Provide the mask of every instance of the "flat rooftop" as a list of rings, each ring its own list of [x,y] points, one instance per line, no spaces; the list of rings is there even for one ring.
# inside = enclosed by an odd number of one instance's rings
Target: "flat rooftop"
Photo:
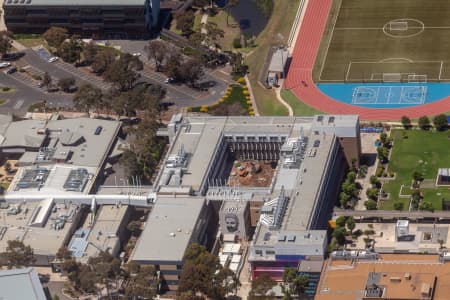
[[[93,167],[80,167],[75,165],[63,164],[53,164],[49,165],[43,165],[40,167],[45,168],[49,171],[48,176],[44,182],[38,187],[20,188],[20,183],[27,170],[31,170],[35,167],[25,167],[19,168],[18,172],[15,175],[7,191],[8,194],[21,195],[27,196],[28,195],[49,194],[53,195],[70,194],[87,194],[91,185],[92,185],[95,179],[94,175],[97,171],[97,168]],[[71,171],[78,169],[86,169],[87,173],[86,182],[83,189],[81,191],[75,190],[66,190],[65,185]]]
[[[204,198],[194,197],[170,197],[160,196],[154,206],[148,218],[144,229],[137,243],[132,256],[132,260],[144,264],[148,264],[168,262],[181,262],[184,256],[185,251],[191,241],[192,233],[195,229],[197,222],[200,222],[201,215],[205,202]]]
[[[188,155],[188,160],[186,170],[181,179],[182,186],[192,186],[193,190],[198,190],[204,181],[217,148],[223,137],[228,135],[243,136],[247,135],[252,136],[286,136],[284,137],[299,136],[299,127],[309,127],[313,119],[309,117],[298,118],[294,117],[200,117],[194,116],[186,118],[185,123],[187,125],[179,130],[168,155],[176,155],[182,146]]]
[[[411,286],[413,280],[419,282],[428,282],[433,276],[437,277],[435,290],[433,300],[448,300],[450,293],[450,263],[441,263],[437,255],[388,254],[387,254],[383,254],[379,260],[371,262],[371,261],[356,262],[346,261],[327,261],[327,265],[324,269],[317,289],[316,300],[354,300],[361,299],[363,295],[370,272],[386,274],[386,278],[383,283],[391,277],[400,277],[402,281],[395,283],[389,283],[387,286],[388,295],[394,299],[401,296],[405,299],[417,299]],[[411,277],[409,283],[405,285],[405,276],[408,273]],[[416,289],[420,292],[421,286],[416,284]]]
[[[0,209],[1,222],[0,223],[0,232],[4,232],[0,236],[0,253],[6,250],[8,240],[21,240],[26,245],[30,245],[34,250],[34,254],[45,255],[55,255],[57,251],[62,245],[67,235],[72,224],[72,220],[79,212],[78,206],[74,205],[55,204],[43,227],[33,227],[29,225],[36,209],[40,206],[40,202],[27,202],[21,203],[21,210],[17,215],[8,214],[8,209]],[[62,215],[66,215],[70,216],[63,227],[57,230],[53,227],[57,218]],[[14,206],[10,203],[10,207]]]
[[[56,149],[55,155],[66,152],[72,152],[70,162],[74,165],[88,167],[98,167],[102,164],[108,153],[111,149],[112,145],[116,138],[121,125],[119,121],[106,120],[86,118],[77,118],[73,119],[68,119],[48,121],[47,127],[49,131],[50,144],[54,145]]]
[[[396,234],[396,223],[356,223],[356,226],[354,230],[359,230],[363,231],[370,229],[367,224],[372,224],[375,235],[371,236],[375,241],[377,253],[393,253],[394,251],[398,251],[414,253],[421,253],[425,252],[432,253],[438,253],[440,250],[439,240],[442,240],[444,247],[450,248],[450,226],[447,224],[420,224],[410,222],[409,225],[408,235],[415,237],[411,240],[397,241]],[[355,241],[353,245],[347,245],[347,250],[360,249],[364,249],[365,247],[364,236],[361,236]]]
[[[37,300],[45,300],[47,299],[45,295],[41,284],[39,279],[38,274],[34,268],[23,268],[21,269],[16,269],[0,271],[0,287],[1,299],[10,300],[18,299]]]

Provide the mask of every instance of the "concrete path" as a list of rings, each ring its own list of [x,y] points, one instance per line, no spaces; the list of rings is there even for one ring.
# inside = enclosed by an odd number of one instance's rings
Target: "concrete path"
[[[277,98],[279,102],[285,106],[288,110],[288,114],[289,116],[293,116],[294,115],[293,112],[292,107],[286,102],[284,100],[281,96],[281,87],[284,84],[280,83],[280,87],[276,88],[273,89],[275,89],[275,93]]]
[[[203,34],[207,34],[207,30],[206,30],[205,26],[207,23],[208,18],[208,14],[203,14],[201,20],[201,27],[202,25],[201,32]]]

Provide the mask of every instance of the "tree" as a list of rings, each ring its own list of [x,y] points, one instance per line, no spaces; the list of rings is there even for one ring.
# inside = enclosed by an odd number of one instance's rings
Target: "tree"
[[[75,85],[75,78],[73,77],[69,77],[67,78],[63,78],[58,81],[58,87],[65,92],[69,92],[71,87]]]
[[[160,40],[150,40],[148,44],[145,47],[145,51],[147,54],[148,59],[153,61],[155,63],[156,71],[160,72],[163,65],[163,63],[168,54],[169,47],[168,47],[164,41]]]
[[[45,40],[49,46],[55,48],[59,48],[64,41],[69,38],[69,34],[67,33],[67,29],[60,27],[51,27],[45,32],[44,32],[43,36]]]
[[[429,129],[430,125],[430,121],[428,117],[427,116],[423,116],[419,118],[418,123],[419,127],[423,130],[425,130]]]
[[[34,252],[32,248],[28,245],[26,245],[22,242],[17,240],[8,240],[7,243],[6,251],[0,255],[5,263],[8,269],[16,268],[20,268],[29,266],[35,262],[36,260],[34,256]]]
[[[233,52],[230,56],[230,64],[232,67],[232,75],[242,76],[246,75],[248,70],[248,66],[244,64],[242,53],[239,52],[235,53]]]
[[[306,287],[310,279],[306,276],[300,275],[297,274],[297,269],[295,268],[287,268],[284,270],[283,277],[283,282],[284,286],[283,286],[285,297],[285,299],[287,295],[287,298],[291,298],[291,295],[299,295],[303,293],[304,293]]]
[[[411,122],[410,118],[406,116],[402,116],[401,121],[402,124],[405,129],[407,129],[411,128]]]
[[[420,210],[423,210],[433,212],[434,210],[433,204],[431,202],[427,201],[422,201],[422,202],[419,207]]]
[[[424,180],[424,177],[422,173],[418,171],[414,171],[413,174],[413,178],[415,182],[420,182]]]
[[[377,202],[371,199],[366,201],[365,202],[364,204],[367,210],[376,210],[377,208]]]
[[[210,298],[219,300],[224,299],[228,293],[239,285],[239,281],[229,270],[222,268],[219,262],[218,257],[208,252],[205,247],[195,243],[190,245],[185,254],[184,263],[179,283],[178,294],[180,296],[186,297],[186,293],[193,293],[190,295],[206,296]]]
[[[87,266],[89,266],[95,275],[94,283],[97,283],[105,286],[108,297],[109,295],[109,290],[111,286],[112,282],[116,281],[120,277],[121,271],[121,261],[107,252],[101,251],[97,257],[91,257],[89,258]],[[85,278],[81,278],[82,281]]]
[[[139,267],[135,275],[131,277],[125,289],[125,296],[129,299],[153,299],[156,295],[159,282],[157,278],[155,269],[151,266],[142,266],[144,267]]]
[[[61,58],[65,61],[70,63],[74,63],[79,61],[81,57],[81,54],[83,50],[83,46],[82,42],[79,38],[79,37],[75,35],[71,37],[69,41],[62,42],[58,48],[58,53]]]
[[[373,200],[377,200],[378,196],[378,192],[379,192],[378,188],[370,188],[366,190],[366,194],[369,199]]]
[[[404,203],[402,202],[394,202],[393,206],[395,210],[399,210],[399,211],[403,210],[404,206]]]
[[[167,76],[171,78],[178,79],[179,68],[182,63],[183,59],[181,53],[177,50],[179,49],[175,49],[172,47],[167,56],[165,62],[164,69]]]
[[[346,236],[346,231],[345,227],[336,227],[333,232],[333,237],[335,238],[339,245],[344,245],[346,241],[345,234]]]
[[[188,36],[193,33],[193,29],[195,16],[193,12],[191,11],[185,11],[185,12],[177,14],[176,17],[176,28],[181,31],[182,35]]]
[[[45,72],[43,76],[42,83],[44,86],[49,87],[52,83],[52,77],[50,76],[48,72]]]
[[[377,149],[377,151],[378,157],[381,163],[385,163],[388,159],[388,155],[389,155],[388,149],[384,146],[379,146]]]
[[[203,66],[199,60],[194,58],[195,59],[190,59],[178,67],[178,75],[183,81],[187,82],[190,86],[194,87],[196,83],[204,74]]]
[[[11,35],[9,32],[5,31],[0,31],[0,58],[4,56],[11,50],[12,46],[12,42]]]
[[[264,296],[276,285],[276,281],[273,280],[269,275],[265,274],[261,274],[255,279],[251,282],[251,287],[250,296]]]
[[[141,228],[141,222],[137,221],[132,221],[128,223],[127,228],[133,235],[137,235]]]
[[[448,122],[447,117],[445,114],[438,114],[440,115],[436,115],[433,119],[433,123],[436,129],[436,130],[441,131],[446,130],[448,126]]]
[[[348,217],[346,221],[346,225],[348,229],[350,232],[350,234],[352,234],[354,229],[355,229],[356,225],[355,221],[353,217]]]
[[[66,247],[63,247],[59,248],[56,254],[56,258],[60,260],[64,260],[71,259],[72,257],[72,252]]]
[[[142,61],[128,53],[120,55],[119,59],[114,61],[113,63],[108,66],[104,74],[105,80],[111,83],[120,91],[127,91],[131,89],[140,76],[137,72],[143,69],[143,65]]]
[[[90,109],[96,108],[97,112],[104,105],[103,100],[103,96],[102,91],[98,88],[90,84],[83,84],[79,89],[74,96],[73,101],[75,109],[89,113]]]
[[[92,64],[95,58],[95,57],[99,51],[99,49],[97,45],[94,44],[96,43],[90,42],[85,45],[83,50],[82,53],[83,59],[88,65]]]
[[[229,18],[230,12],[232,7],[235,7],[238,3],[240,1],[236,0],[228,0],[226,6],[227,11],[227,15],[226,22],[227,26],[229,26]]]
[[[91,68],[93,72],[98,74],[102,74],[107,70],[108,66],[112,64],[116,59],[116,55],[113,49],[105,48],[95,54],[91,65]]]
[[[336,222],[335,220],[337,226],[340,227],[345,227],[346,223],[346,219],[348,219],[344,216],[338,216],[340,217],[336,218]]]
[[[203,40],[206,46],[209,47],[218,48],[218,43],[220,39],[224,37],[224,30],[220,29],[217,24],[213,22],[207,22],[205,26],[206,33]]]
[[[372,175],[370,178],[370,182],[374,187],[381,188],[381,183],[377,176],[376,175]]]

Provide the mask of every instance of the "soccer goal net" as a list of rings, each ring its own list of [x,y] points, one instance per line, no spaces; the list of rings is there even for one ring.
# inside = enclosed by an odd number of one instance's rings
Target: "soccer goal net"
[[[412,75],[408,75],[408,82],[427,82],[427,75],[418,75],[414,74]]]
[[[389,23],[390,25],[390,30],[393,31],[404,31],[408,30],[408,22],[406,21],[394,21]]]
[[[384,73],[382,74],[383,82],[401,82],[401,73]]]

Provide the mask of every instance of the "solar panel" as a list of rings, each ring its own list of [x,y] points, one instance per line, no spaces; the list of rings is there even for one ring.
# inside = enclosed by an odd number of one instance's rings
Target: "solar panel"
[[[271,234],[270,232],[266,232],[264,235],[263,241],[264,240],[265,241],[269,241]]]

